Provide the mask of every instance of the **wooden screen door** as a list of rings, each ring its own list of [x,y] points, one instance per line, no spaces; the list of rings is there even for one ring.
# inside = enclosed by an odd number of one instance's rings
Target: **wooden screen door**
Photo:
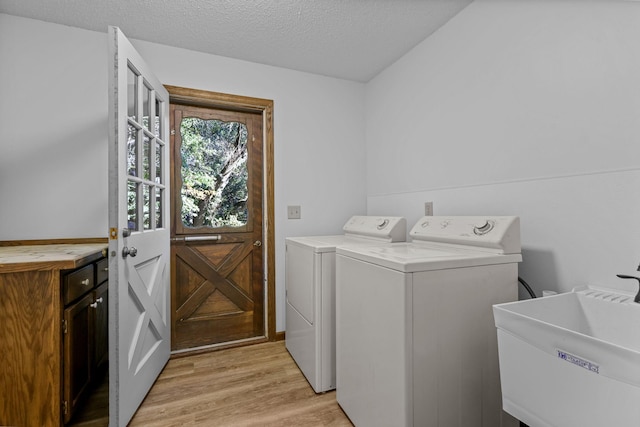
[[[170,357],[170,329],[169,196],[168,93],[119,29],[109,26],[110,71],[109,76],[109,232],[109,347],[109,426],[126,426]]]
[[[263,218],[263,119],[260,113],[177,104],[171,103],[171,130],[173,187],[172,202],[172,349],[177,351],[265,337],[264,317]]]

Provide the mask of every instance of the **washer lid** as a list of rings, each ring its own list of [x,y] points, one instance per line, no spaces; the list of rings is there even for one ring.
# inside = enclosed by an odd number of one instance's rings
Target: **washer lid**
[[[521,254],[510,254],[506,255],[479,251],[456,247],[429,246],[424,244],[398,243],[393,245],[381,246],[339,247],[335,250],[337,254],[374,264],[402,272],[413,272],[439,270],[478,266],[522,262]]]

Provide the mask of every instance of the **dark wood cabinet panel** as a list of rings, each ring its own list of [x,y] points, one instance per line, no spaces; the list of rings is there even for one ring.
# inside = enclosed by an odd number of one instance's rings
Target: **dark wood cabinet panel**
[[[100,373],[107,368],[108,358],[108,282],[105,282],[94,291],[94,300],[93,304],[94,322],[94,368]]]
[[[92,361],[93,345],[92,320],[93,310],[91,306],[94,300],[94,296],[92,291],[64,310],[63,331],[64,364],[63,391],[63,403],[64,423],[68,422],[84,399],[92,381]]]

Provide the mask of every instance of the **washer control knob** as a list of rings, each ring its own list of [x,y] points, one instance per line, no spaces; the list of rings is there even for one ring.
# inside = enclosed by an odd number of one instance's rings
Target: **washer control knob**
[[[483,224],[475,226],[473,230],[476,235],[483,235],[488,233],[493,229],[495,224],[493,221],[488,220],[483,223]]]
[[[424,228],[428,227],[430,225],[429,221],[425,221],[421,223],[421,227]]]
[[[377,229],[381,230],[382,229],[386,227],[389,223],[389,220],[387,219],[379,219],[377,225]]]

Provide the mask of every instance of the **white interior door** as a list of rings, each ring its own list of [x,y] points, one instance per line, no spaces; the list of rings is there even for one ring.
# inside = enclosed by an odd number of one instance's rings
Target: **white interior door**
[[[109,257],[109,339],[110,349],[109,408],[110,426],[125,426],[130,420],[166,363],[170,356],[169,187],[169,155],[168,150],[169,96],[167,92],[120,30],[109,26],[109,54],[110,58],[109,93],[109,224],[110,230]]]

